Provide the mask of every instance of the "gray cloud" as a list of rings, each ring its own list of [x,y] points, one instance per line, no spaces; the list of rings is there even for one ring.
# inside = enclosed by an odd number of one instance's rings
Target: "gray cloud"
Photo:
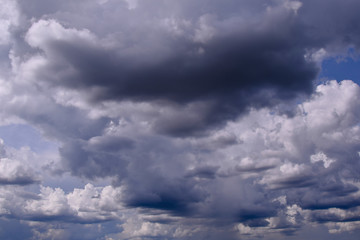
[[[356,182],[359,155],[358,128],[357,128],[359,112],[353,101],[360,94],[358,85],[350,81],[334,82],[319,85],[316,92],[310,100],[298,105],[298,110],[292,118],[273,114],[267,110],[254,110],[240,120],[230,123],[224,128],[215,132],[211,137],[206,136],[179,139],[158,135],[146,130],[149,125],[139,125],[134,129],[130,119],[110,124],[104,130],[102,136],[63,146],[61,152],[73,173],[91,178],[95,177],[114,176],[114,184],[125,187],[124,204],[129,208],[141,209],[142,213],[149,216],[167,212],[170,216],[161,220],[172,224],[171,216],[189,219],[200,217],[213,220],[215,225],[220,224],[226,225],[239,224],[239,228],[253,236],[268,231],[294,235],[307,221],[332,222],[325,217],[310,214],[317,211],[327,211],[334,208],[343,210],[348,213],[359,206],[358,198],[359,188]],[[356,216],[351,216],[348,221],[334,218],[334,222],[356,222]],[[128,131],[131,131],[132,140],[120,136],[128,136]],[[116,145],[108,147],[108,140]],[[324,117],[328,120],[323,122],[319,116]],[[223,139],[232,139],[224,142]]]
[[[13,122],[33,125],[42,135],[58,144],[60,152],[55,152],[59,162],[44,161],[46,153],[38,160],[30,150],[13,150],[13,157],[2,152],[1,167],[0,188],[0,213],[3,218],[24,220],[27,225],[22,227],[26,235],[30,227],[34,239],[78,239],[81,233],[74,234],[76,226],[86,233],[86,224],[98,224],[108,229],[91,232],[94,236],[111,239],[228,239],[264,237],[268,239],[298,234],[314,222],[325,225],[331,233],[357,230],[359,222],[359,124],[360,114],[358,101],[360,94],[359,85],[351,81],[329,82],[314,86],[323,59],[345,56],[350,46],[357,51],[359,44],[359,4],[352,0],[345,3],[314,1],[211,1],[125,1],[105,0],[76,2],[36,0],[32,2],[19,0],[10,10],[21,13],[17,18],[5,16],[9,21],[0,22],[8,36],[1,43],[1,53],[11,51],[0,67],[5,69],[0,75],[0,124],[5,125]],[[82,182],[87,181],[111,186],[95,187],[92,183],[66,192],[58,187],[46,187],[46,175],[55,173],[71,174]],[[37,176],[26,166],[31,166],[45,179],[40,188]],[[89,232],[84,238],[92,239]]]
[[[92,101],[125,100],[140,102],[161,100],[161,104],[181,104],[189,107],[176,109],[183,112],[182,116],[171,115],[155,124],[155,130],[162,133],[178,136],[197,134],[237,117],[251,107],[259,108],[274,105],[294,98],[302,94],[310,94],[313,89],[313,83],[319,70],[316,61],[321,57],[318,51],[322,49],[324,54],[330,55],[335,51],[343,50],[352,45],[357,46],[356,33],[358,28],[356,24],[357,15],[352,11],[341,18],[342,24],[332,24],[333,18],[320,18],[317,14],[320,7],[318,3],[280,1],[276,3],[258,1],[251,3],[244,1],[238,5],[230,1],[220,4],[205,0],[203,4],[208,5],[208,12],[195,10],[196,3],[164,4],[159,5],[169,12],[156,14],[155,5],[150,5],[140,2],[137,8],[129,11],[125,8],[125,4],[119,4],[109,1],[101,5],[88,2],[82,3],[94,12],[104,11],[106,17],[99,20],[99,26],[90,24],[90,20],[83,16],[76,29],[62,26],[55,20],[42,20],[35,22],[29,30],[26,39],[31,46],[43,50],[48,63],[35,71],[38,78],[51,86],[64,86],[68,88],[89,91],[89,97]],[[79,18],[73,12],[65,16],[61,8],[72,9],[76,3],[53,4],[48,10],[50,15],[65,21]],[[342,4],[332,1],[323,10],[331,16],[335,9],[345,8]],[[108,20],[132,21],[132,28],[123,25],[115,26],[108,24]],[[46,8],[38,10],[24,7],[24,11],[31,16],[43,15]],[[350,0],[351,9],[357,9],[359,4]],[[106,27],[101,32],[98,27],[106,22]],[[125,17],[117,16],[114,9],[122,13]],[[329,26],[336,26],[330,32],[326,30]],[[55,5],[58,9],[55,14],[51,10]],[[20,1],[20,7],[28,4]],[[342,28],[349,24],[352,28]],[[257,17],[244,17],[252,14]]]
[[[118,42],[107,46],[99,42],[103,40],[88,31],[65,28],[53,20],[46,21],[42,20],[34,24],[29,30],[26,38],[29,44],[44,51],[47,57],[48,64],[38,70],[36,74],[48,84],[76,89],[94,90],[89,98],[97,101],[109,99],[139,101],[164,100],[179,104],[188,104],[199,101],[205,103],[193,107],[189,112],[198,115],[195,123],[185,116],[182,121],[175,122],[175,116],[171,118],[173,124],[157,124],[157,131],[179,136],[191,134],[234,118],[250,107],[261,107],[274,105],[279,101],[291,99],[302,93],[311,93],[312,83],[316,76],[318,69],[315,63],[304,58],[307,47],[299,39],[303,38],[302,33],[293,32],[291,19],[296,17],[293,12],[280,7],[280,13],[266,13],[265,8],[259,8],[261,22],[250,20],[247,26],[237,18],[221,19],[204,14],[195,17],[199,18],[184,36],[171,36],[171,26],[162,26],[162,21],[172,21],[167,18],[133,19],[138,24],[142,24],[144,20],[153,22],[149,29],[136,25],[139,34],[148,40],[138,41],[138,35],[134,36],[130,33],[127,37],[108,40]],[[238,30],[228,29],[234,24],[239,24]],[[120,45],[122,41],[131,41],[132,45]],[[282,32],[272,28],[271,25],[278,25]],[[186,23],[188,16],[181,16]],[[157,35],[149,32],[151,28]],[[191,126],[185,122],[192,122]],[[146,13],[146,9],[140,9]]]

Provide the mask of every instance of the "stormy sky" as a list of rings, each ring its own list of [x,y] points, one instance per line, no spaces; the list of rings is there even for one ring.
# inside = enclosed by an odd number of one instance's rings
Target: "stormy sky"
[[[149,240],[203,240],[282,239],[357,240],[360,233],[360,1],[356,0],[132,0],[0,0],[0,239],[87,240]]]

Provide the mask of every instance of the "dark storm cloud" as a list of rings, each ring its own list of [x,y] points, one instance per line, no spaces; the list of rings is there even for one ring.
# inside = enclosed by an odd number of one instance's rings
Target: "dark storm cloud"
[[[303,186],[297,191],[295,191],[296,185],[291,188],[289,188],[288,197],[289,202],[295,202],[300,205],[303,209],[318,210],[325,210],[333,208],[341,209],[346,210],[354,208],[360,206],[360,202],[358,196],[355,194],[358,192],[358,188],[356,186],[348,184],[344,184],[339,182],[332,182],[327,180],[327,178],[331,178],[331,176],[322,176],[321,178],[317,178],[317,182],[313,182],[308,186]]]
[[[353,185],[347,184],[333,183],[329,182],[331,183],[325,183],[327,184],[326,186],[322,186],[319,190],[325,193],[325,195],[330,196],[339,196],[337,197],[345,196],[349,195],[349,194],[357,192],[359,189],[359,188]]]
[[[140,183],[128,182],[128,187],[126,204],[131,207],[135,207],[151,209],[167,210],[172,214],[181,216],[194,214],[197,210],[193,208],[194,204],[204,201],[206,197],[206,193],[191,181],[184,179],[172,179],[159,176],[147,177],[145,181],[152,181],[143,184],[139,189],[131,189]]]
[[[189,210],[188,209],[188,204],[195,201],[200,201],[200,199],[191,197],[193,196],[188,196],[170,191],[166,191],[162,192],[158,192],[152,194],[154,196],[146,196],[142,199],[141,196],[137,196],[133,199],[132,199],[127,203],[129,207],[133,207],[149,209],[153,209],[164,210],[168,211],[173,214],[180,215],[187,215]],[[156,199],[151,198],[153,197]]]
[[[263,206],[252,206],[247,209],[243,209],[239,211],[238,216],[238,221],[241,222],[245,222],[245,223],[250,225],[251,224],[261,226],[265,223],[264,221],[265,219],[276,215],[276,210],[271,208]]]
[[[240,5],[230,1],[220,4],[209,1],[203,1],[204,6],[209,5],[209,13],[189,9],[199,4],[186,2],[181,5],[159,5],[168,10],[170,14],[151,15],[159,11],[152,6],[143,7],[141,1],[138,8],[131,12],[126,12],[126,16],[133,24],[133,30],[120,25],[116,31],[111,24],[100,34],[107,34],[106,29],[122,33],[119,37],[110,41],[117,41],[117,46],[105,47],[98,43],[94,44],[80,38],[57,38],[50,35],[35,45],[48,55],[50,66],[39,70],[39,78],[54,86],[65,86],[72,89],[86,90],[97,89],[90,92],[89,98],[93,101],[115,100],[146,101],[160,101],[185,107],[200,101],[204,104],[190,108],[192,114],[196,113],[197,119],[185,117],[188,113],[183,109],[184,117],[170,116],[166,120],[155,123],[155,131],[176,136],[185,136],[200,133],[227,120],[234,119],[250,107],[258,108],[275,105],[283,101],[293,99],[300,94],[310,94],[313,89],[313,83],[319,70],[313,55],[317,50],[324,48],[331,52],[345,49],[352,44],[358,45],[359,21],[355,9],[360,9],[360,5],[355,1],[340,3],[333,1],[323,4],[304,1],[301,7],[291,9],[286,1],[276,4],[266,1],[257,1],[251,4],[243,0]],[[183,32],[175,36],[160,24],[168,19],[172,12],[178,19],[190,21],[193,26],[181,28],[180,23],[174,23]],[[108,5],[124,10],[124,5],[114,5],[110,1]],[[254,14],[257,18],[241,19],[248,14]],[[87,25],[85,21],[83,26],[97,32],[97,28]],[[316,16],[320,9],[325,17]],[[29,35],[42,33],[30,30]],[[137,19],[133,14],[145,14]],[[240,10],[240,6],[247,6],[246,10]],[[345,13],[350,5],[352,10]],[[340,13],[332,14],[340,8]],[[59,4],[63,7],[70,7],[65,4]]]
[[[333,208],[346,209],[350,209],[354,207],[360,206],[360,200],[356,197],[346,197],[348,198],[342,197],[344,198],[326,198],[316,199],[316,201],[310,201],[303,204],[303,207],[307,209],[313,209],[311,210],[318,209],[326,209]]]
[[[296,16],[291,10],[281,9],[279,16],[264,13],[264,8],[260,8],[261,16],[260,22],[251,20],[248,27],[235,18],[235,24],[239,21],[239,27],[229,30],[228,19],[223,19],[206,22],[206,16],[195,16],[203,20],[204,29],[198,33],[200,40],[187,37],[174,37],[168,32],[158,26],[159,19],[151,19],[155,25],[148,30],[139,27],[135,28],[144,39],[132,39],[130,34],[128,39],[118,39],[118,41],[134,41],[132,45],[106,50],[105,48],[84,42],[80,39],[60,39],[50,36],[34,44],[37,38],[36,34],[42,34],[34,28],[28,32],[30,44],[44,50],[49,58],[51,67],[38,71],[39,78],[52,85],[61,85],[73,89],[97,89],[90,97],[93,101],[114,100],[148,101],[160,100],[182,105],[200,101],[205,102],[205,107],[192,109],[199,116],[195,123],[186,118],[171,125],[157,124],[155,129],[160,132],[180,136],[184,136],[205,130],[210,126],[214,126],[227,120],[232,119],[251,107],[259,108],[276,104],[280,101],[291,99],[303,93],[309,94],[312,90],[312,83],[319,69],[314,62],[305,59],[307,45],[302,42],[305,37],[303,32],[296,24]],[[207,23],[209,28],[214,28],[214,30],[207,30]],[[159,36],[153,36],[152,30]],[[60,73],[63,77],[58,79]]]
[[[15,176],[17,177],[7,178],[1,178],[0,176],[0,185],[27,185],[36,183],[40,182],[33,176]]]
[[[245,37],[240,34],[233,34],[216,38],[204,46],[192,43],[178,43],[186,46],[175,46],[173,55],[157,63],[136,63],[140,60],[127,59],[122,56],[111,56],[110,52],[95,51],[96,49],[83,48],[80,43],[65,43],[57,42],[48,44],[53,46],[52,50],[62,57],[76,69],[79,74],[78,79],[62,79],[62,83],[71,88],[78,88],[98,86],[105,90],[97,98],[112,99],[131,99],[141,101],[156,99],[167,99],[177,102],[188,102],[197,100],[217,98],[227,100],[229,95],[248,97],[247,92],[255,91],[267,87],[282,90],[279,96],[283,98],[292,97],[295,92],[310,92],[312,87],[311,81],[316,77],[317,69],[313,63],[305,61],[304,56],[305,52],[302,46],[298,46],[292,32],[285,33],[287,37],[277,36],[277,32],[271,30],[263,33],[248,33]],[[204,54],[189,53],[185,50],[195,50],[200,47],[204,47]],[[279,23],[281,28],[283,23]]]

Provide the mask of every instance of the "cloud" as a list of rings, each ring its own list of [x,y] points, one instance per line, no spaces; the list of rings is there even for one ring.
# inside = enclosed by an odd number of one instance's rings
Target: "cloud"
[[[16,2],[4,0],[2,2],[2,8],[0,11],[0,27],[2,34],[0,38],[0,46],[9,44],[11,40],[11,32],[12,28],[17,26],[19,23],[19,11],[18,11]]]
[[[359,113],[356,100],[360,95],[360,87],[352,81],[343,81],[339,83],[333,81],[318,86],[313,96],[303,103],[298,104],[295,115],[291,117],[275,114],[271,109],[253,110],[243,118],[230,122],[211,137],[203,136],[188,138],[172,138],[168,136],[157,135],[148,130],[148,124],[139,124],[135,129],[131,118],[109,123],[100,136],[63,146],[61,152],[67,167],[74,174],[90,178],[97,177],[112,176],[115,184],[124,187],[122,202],[127,207],[138,209],[146,216],[169,214],[163,221],[172,223],[171,217],[178,217],[185,222],[197,217],[213,220],[215,225],[225,221],[227,227],[239,222],[239,232],[258,235],[267,231],[275,233],[294,234],[302,225],[323,220],[314,213],[334,208],[349,212],[360,204],[357,200],[359,192],[357,177],[359,143],[358,139],[359,129],[358,125]],[[202,223],[197,223],[200,229],[205,229]],[[286,200],[275,200],[284,195]],[[318,120],[326,116],[326,121]],[[123,136],[131,136],[131,140]]]
[[[5,29],[4,37],[0,39],[2,57],[0,79],[0,124],[6,128],[10,124],[30,125],[49,141],[60,147],[49,154],[26,147],[16,149],[0,144],[0,220],[21,228],[25,239],[102,239],[191,239],[286,238],[290,235],[303,236],[310,225],[316,225],[315,232],[326,226],[332,234],[359,230],[359,174],[360,130],[359,85],[350,80],[316,83],[323,59],[346,56],[349,48],[359,51],[359,2],[352,0],[342,3],[331,0],[325,4],[319,0],[287,1],[211,1],[120,1],[110,0],[74,2],[70,1],[18,0],[15,4],[4,1],[9,10],[0,15],[0,27]],[[0,236],[9,237],[0,230]]]
[[[187,104],[190,115],[198,115],[194,122],[187,117],[172,126],[162,129],[160,124],[156,126],[158,131],[178,136],[190,134],[200,128],[206,128],[236,117],[250,107],[258,107],[271,106],[281,100],[291,99],[303,93],[309,93],[312,89],[312,83],[319,68],[312,62],[307,61],[304,57],[306,47],[296,41],[290,31],[285,30],[281,37],[276,30],[260,25],[252,20],[248,23],[253,27],[246,26],[237,19],[218,19],[209,15],[200,15],[194,28],[189,30],[194,32],[192,37],[169,38],[168,32],[156,23],[161,19],[148,19],[155,24],[149,27],[158,35],[150,37],[148,41],[139,41],[132,38],[132,34],[127,35],[129,39],[121,37],[109,40],[98,38],[87,29],[77,29],[64,27],[55,20],[40,20],[32,25],[26,35],[26,41],[33,47],[44,51],[46,64],[36,69],[36,75],[50,86],[63,86],[92,92],[90,98],[96,101],[110,100],[153,101],[159,100],[177,104]],[[289,29],[285,19],[294,17],[290,13],[282,12],[283,16],[278,20],[275,13],[261,13],[261,20],[284,25],[284,29]],[[237,31],[229,31],[228,21],[239,22],[240,26]],[[148,37],[149,30],[137,27],[140,34]],[[193,128],[189,125],[183,126],[185,122],[193,122]],[[134,45],[122,44],[129,41],[134,42]],[[285,44],[293,41],[295,45]]]
[[[49,218],[49,220],[58,220],[65,219],[65,221],[84,222],[99,222],[113,219],[119,217],[114,214],[119,210],[118,199],[120,196],[120,191],[109,186],[102,188],[95,188],[92,184],[88,184],[82,189],[74,189],[73,193],[66,194],[59,188],[54,189],[47,187],[42,187],[39,195],[39,199],[35,199],[31,201],[27,201],[24,210],[29,214],[29,219],[39,221],[43,221]]]
[[[214,13],[202,13],[198,11],[186,11],[197,4],[187,3],[161,6],[168,9],[168,14],[153,15],[156,11],[152,5],[145,9],[145,2],[139,1],[130,13],[121,5],[108,1],[99,8],[98,4],[84,3],[89,9],[103,11],[106,17],[98,21],[125,21],[114,10],[120,11],[133,24],[131,29],[121,25],[116,28],[111,24],[99,32],[97,26],[91,25],[88,18],[76,27],[69,27],[55,19],[41,19],[33,23],[27,32],[25,40],[33,47],[43,51],[45,63],[34,71],[39,80],[44,82],[47,87],[64,87],[88,93],[87,98],[95,102],[112,100],[119,101],[152,102],[156,105],[167,105],[178,113],[173,113],[158,121],[153,128],[158,132],[175,136],[196,135],[233,119],[244,113],[251,107],[259,108],[278,104],[312,92],[313,84],[319,70],[315,55],[322,49],[328,54],[358,43],[353,38],[346,40],[337,37],[357,30],[335,27],[336,34],[329,35],[324,30],[332,19],[320,19],[308,6],[320,7],[315,3],[292,1],[281,1],[277,3],[268,3],[266,8],[259,0],[252,3],[243,2],[248,12],[241,11],[237,14],[229,14],[238,9],[231,1],[224,4],[210,4],[209,10],[215,8]],[[77,17],[72,14],[64,16],[60,11],[53,16],[65,22]],[[332,1],[325,9],[332,14],[338,4]],[[346,23],[356,17],[352,12],[342,20]],[[57,4],[59,9],[74,7],[67,3]],[[252,14],[257,18],[244,18]],[[307,19],[314,19],[315,23],[309,23]],[[312,27],[319,30],[307,30]],[[339,46],[335,51],[333,46]],[[354,8],[358,7],[354,1]]]
[[[29,165],[25,165],[21,160],[11,158],[13,157],[9,154],[7,152],[4,145],[4,141],[0,138],[0,185],[27,185],[37,183],[39,180],[35,172]]]
[[[68,15],[63,15],[61,8],[72,9],[73,5],[68,3],[56,4],[52,7],[45,5],[51,11],[55,5],[59,10],[52,18],[36,20],[27,31],[25,40],[33,47],[43,51],[42,63],[32,71],[44,87],[64,87],[84,92],[88,100],[102,102],[110,100],[121,101],[150,102],[156,107],[167,105],[171,111],[165,116],[156,121],[153,128],[157,132],[174,136],[198,135],[237,117],[252,107],[258,108],[275,105],[295,98],[302,94],[309,94],[313,89],[313,82],[319,70],[319,66],[311,59],[303,56],[313,55],[320,50],[332,52],[327,46],[337,40],[325,34],[321,37],[309,35],[307,30],[310,26],[303,20],[308,18],[317,20],[315,26],[320,29],[324,27],[322,21],[309,10],[306,2],[290,1],[268,4],[266,9],[260,0],[253,3],[242,2],[247,8],[236,15],[229,14],[239,8],[230,1],[223,5],[211,4],[209,8],[218,9],[211,14],[187,10],[194,6],[189,3],[161,6],[168,9],[169,14],[152,15],[155,11],[153,5],[147,9],[141,6],[146,2],[138,2],[136,11],[127,12],[123,5],[107,1],[100,6],[89,2],[83,3],[90,9],[104,12],[106,17],[99,22],[116,19],[120,22],[124,20],[115,10],[119,11],[134,24],[131,29],[121,25],[116,28],[110,24],[101,31],[84,16],[84,21],[74,27],[68,27],[66,22],[77,17],[70,11]],[[23,12],[33,15],[47,9],[38,10],[27,8]],[[348,43],[341,42],[340,46],[347,49]],[[336,3],[332,3],[326,10],[331,11]],[[257,18],[243,18],[253,13]],[[26,2],[19,2],[22,7],[26,6]],[[294,14],[302,9],[304,14]]]
[[[4,184],[5,185],[9,184],[20,185],[25,185],[35,183],[38,181],[33,173],[28,169],[24,169],[19,162],[5,158],[1,158],[0,164],[1,168],[1,173],[0,184]]]
[[[2,215],[10,218],[27,220],[28,221],[45,222],[49,221],[52,222],[91,223],[102,222],[121,218],[119,211],[123,208],[120,204],[121,192],[120,188],[114,188],[110,186],[102,187],[95,187],[88,183],[83,189],[79,189],[75,188],[72,192],[66,194],[61,188],[53,188],[41,186],[40,193],[36,194],[24,191],[19,188],[14,188],[15,192],[10,188],[1,188],[2,199],[8,201],[2,201],[1,204]],[[12,199],[14,205],[9,205]]]

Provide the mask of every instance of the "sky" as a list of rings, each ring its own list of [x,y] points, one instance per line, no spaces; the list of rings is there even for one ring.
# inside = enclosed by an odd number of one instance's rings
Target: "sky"
[[[0,0],[0,239],[53,240],[219,240],[282,239],[357,240],[360,232],[360,2],[356,0],[138,0]]]

